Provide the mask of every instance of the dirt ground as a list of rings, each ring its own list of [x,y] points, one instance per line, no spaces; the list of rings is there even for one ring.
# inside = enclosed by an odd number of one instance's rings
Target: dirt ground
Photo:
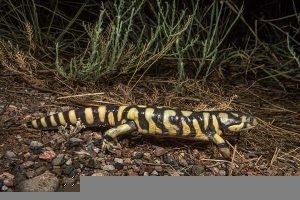
[[[67,85],[63,88],[54,88],[60,84],[54,84],[51,91],[41,87],[32,87],[22,81],[19,77],[3,73],[0,77],[0,174],[7,172],[16,175],[16,169],[12,166],[20,165],[26,161],[25,153],[36,154],[29,149],[30,141],[39,141],[57,154],[63,154],[72,160],[75,165],[77,160],[81,165],[77,171],[72,174],[66,172],[66,164],[61,165],[61,170],[50,161],[37,158],[33,161],[39,166],[33,167],[34,171],[42,166],[44,170],[52,171],[61,180],[68,177],[78,182],[81,175],[110,175],[121,176],[125,175],[188,176],[215,176],[219,175],[250,176],[289,176],[300,175],[300,101],[299,88],[298,84],[286,85],[292,89],[285,91],[280,88],[270,87],[254,82],[246,83],[222,82],[212,81],[204,86],[198,80],[189,80],[184,83],[184,95],[177,95],[174,89],[177,80],[165,77],[143,77],[137,84],[118,81],[97,86],[85,87]],[[173,139],[166,139],[147,137],[139,137],[135,134],[120,139],[123,149],[115,154],[105,154],[98,151],[101,144],[101,130],[82,130],[79,134],[83,144],[78,147],[71,147],[62,143],[55,142],[54,138],[60,134],[56,131],[43,131],[28,129],[17,125],[29,120],[55,112],[83,106],[109,104],[136,104],[161,105],[191,110],[228,110],[235,109],[250,113],[259,119],[259,126],[252,130],[235,135],[225,136],[232,148],[233,154],[231,162],[223,160],[215,146],[209,143],[205,143]],[[99,134],[98,141],[94,143],[96,153],[87,157],[81,156],[75,152],[86,151],[88,147],[87,137]],[[6,155],[7,150],[15,153],[17,159],[9,160]]]

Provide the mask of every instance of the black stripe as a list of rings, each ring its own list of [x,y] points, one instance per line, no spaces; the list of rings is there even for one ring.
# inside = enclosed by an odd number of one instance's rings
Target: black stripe
[[[41,123],[41,118],[40,118],[36,120],[38,129],[44,128],[43,127]]]
[[[165,133],[165,134],[167,133],[167,129],[165,127],[163,123],[164,113],[164,109],[162,108],[154,108],[154,111],[152,117],[153,122],[155,123],[158,128],[162,130],[163,134]]]
[[[45,116],[45,120],[47,124],[47,127],[53,127],[51,121],[50,122],[50,117],[52,115],[50,115],[46,117]]]
[[[69,111],[65,111],[62,113],[65,121],[68,126],[71,125],[71,124],[69,116]]]
[[[197,120],[202,133],[205,135],[207,135],[207,131],[205,130],[204,123],[204,117],[202,112],[193,112],[192,116]]]
[[[84,110],[85,112],[85,108],[79,108],[75,110],[75,112],[77,119],[79,118],[81,120],[82,124],[86,125],[87,127],[88,124],[86,120],[85,114]]]
[[[33,121],[30,121],[26,123],[26,127],[28,128],[32,128],[33,127],[32,122]]]
[[[213,115],[215,115],[211,112],[209,112],[209,115],[208,128],[211,132],[215,133],[216,131],[216,129],[213,124]]]
[[[94,120],[94,123],[92,124],[97,125],[101,125],[100,118],[99,116],[98,107],[92,107],[92,112]]]
[[[58,113],[57,113],[53,115],[55,120],[57,124],[57,126],[60,126],[61,125],[58,115]]]
[[[179,129],[177,133],[178,136],[179,134],[179,136],[183,134],[183,129],[182,120],[181,122],[183,115],[181,112],[181,110],[177,109],[175,110],[176,114],[175,116],[170,116],[169,119],[170,123],[176,125]]]
[[[190,135],[188,136],[192,137],[195,137],[196,133],[196,130],[193,124],[193,121],[194,117],[192,116],[193,112],[189,117],[185,117],[186,120],[185,120],[188,125],[190,128]]]
[[[137,108],[138,110],[138,116],[139,124],[141,128],[141,129],[148,130],[149,130],[149,124],[147,120],[146,121],[145,112],[146,108],[143,108],[139,107]]]

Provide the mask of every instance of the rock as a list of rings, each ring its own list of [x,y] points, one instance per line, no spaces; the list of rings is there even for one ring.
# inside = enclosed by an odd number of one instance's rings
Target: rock
[[[124,164],[131,164],[132,162],[133,161],[129,158],[125,158],[124,160]]]
[[[8,187],[12,187],[14,184],[14,183],[13,179],[4,179],[3,182],[4,185]]]
[[[148,172],[144,172],[143,175],[144,176],[149,176],[149,173]]]
[[[163,170],[162,166],[155,166],[155,168],[154,169],[158,172],[162,172]]]
[[[151,154],[147,152],[146,151],[143,155],[143,156],[146,160],[150,160],[151,158]]]
[[[129,171],[128,169],[128,176],[138,176],[138,173],[133,171],[131,168]]]
[[[71,165],[72,163],[72,159],[70,158],[64,163],[67,165]]]
[[[31,179],[28,179],[21,182],[18,186],[19,191],[22,192],[55,192],[57,189],[59,185],[59,179],[53,174],[48,171],[46,171],[46,172],[42,174]]]
[[[37,141],[31,141],[30,144],[30,149],[34,151],[41,151],[41,149],[42,149],[44,145],[41,143]]]
[[[115,170],[115,167],[112,165],[105,165],[101,168],[106,171],[111,171]]]
[[[119,170],[122,169],[123,169],[124,165],[123,163],[124,163],[123,159],[117,158],[114,159],[115,165],[114,163],[115,168]]]
[[[192,165],[191,172],[191,173],[197,176],[198,176],[202,175],[205,170],[204,166],[200,165],[194,165],[193,167]]]
[[[14,180],[15,176],[7,172],[4,172],[4,173],[0,175],[0,180],[9,179],[10,180]]]
[[[29,170],[25,172],[26,177],[30,179],[31,178],[35,177],[36,175],[35,171],[33,170]]]
[[[52,161],[52,165],[57,166],[64,164],[65,160],[64,157],[66,156],[63,154],[58,154]]]
[[[29,159],[31,155],[28,151],[27,154],[26,152],[23,156],[25,160]]]
[[[226,176],[226,171],[224,170],[220,170],[219,173],[220,176]]]
[[[25,169],[32,167],[34,164],[34,162],[32,161],[28,161],[24,162],[21,166]]]
[[[153,170],[151,174],[151,175],[156,176],[158,176],[159,175],[157,171],[155,170]]]
[[[156,147],[154,153],[155,155],[159,157],[160,156],[164,155],[166,152],[166,150],[164,148],[160,147]]]
[[[47,170],[45,166],[42,166],[38,167],[35,171],[37,176],[42,174]]]
[[[141,152],[133,152],[132,157],[132,159],[142,159],[143,157],[143,153]]]
[[[10,151],[6,151],[5,156],[7,159],[12,159],[16,157],[16,154],[14,152]]]
[[[71,165],[72,166],[67,166],[63,169],[63,173],[70,177],[74,177],[76,175],[75,168]]]
[[[163,154],[162,161],[163,159],[164,163],[169,164],[175,168],[177,168],[179,165],[175,158],[170,154],[165,154],[164,156]]]
[[[8,189],[8,187],[4,185],[1,187],[1,191],[7,191]]]
[[[53,151],[47,151],[43,152],[43,153],[39,155],[39,158],[43,160],[50,161],[56,156],[56,153]]]
[[[71,138],[70,137],[69,142],[70,147],[77,147],[81,146],[81,145],[83,142],[83,140],[78,138]]]
[[[108,176],[108,172],[100,170],[99,171],[95,171],[91,176]]]

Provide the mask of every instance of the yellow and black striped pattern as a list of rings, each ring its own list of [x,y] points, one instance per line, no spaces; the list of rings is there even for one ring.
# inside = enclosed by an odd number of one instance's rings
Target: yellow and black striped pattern
[[[203,111],[199,112],[193,111],[184,111],[177,109],[171,109],[162,107],[130,106],[105,105],[105,106],[83,108],[62,112],[52,115],[40,118],[27,123],[27,126],[40,129],[50,129],[55,128],[61,125],[75,125],[79,119],[86,126],[105,126],[115,128],[114,135],[109,130],[106,135],[115,140],[117,136],[128,132],[137,131],[141,134],[156,135],[164,135],[174,137],[191,138],[195,140],[208,141],[214,142],[220,149],[224,149],[223,155],[228,156],[228,148],[221,136],[224,132],[229,131],[235,132],[240,131],[254,127],[257,123],[256,119],[250,115],[239,112],[231,111]]]

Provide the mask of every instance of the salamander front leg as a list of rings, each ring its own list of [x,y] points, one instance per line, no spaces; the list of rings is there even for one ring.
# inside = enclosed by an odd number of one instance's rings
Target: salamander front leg
[[[105,132],[103,137],[104,137],[102,148],[103,151],[115,152],[115,150],[121,148],[121,146],[118,141],[117,138],[118,136],[130,133],[138,129],[137,128],[137,127],[135,123],[136,122],[130,121],[126,123],[110,129]]]
[[[230,149],[228,145],[224,139],[219,135],[214,133],[209,133],[211,134],[207,134],[207,135],[210,140],[211,141],[216,145],[217,145],[218,148],[223,157],[227,158],[225,159],[230,159],[231,157]]]

